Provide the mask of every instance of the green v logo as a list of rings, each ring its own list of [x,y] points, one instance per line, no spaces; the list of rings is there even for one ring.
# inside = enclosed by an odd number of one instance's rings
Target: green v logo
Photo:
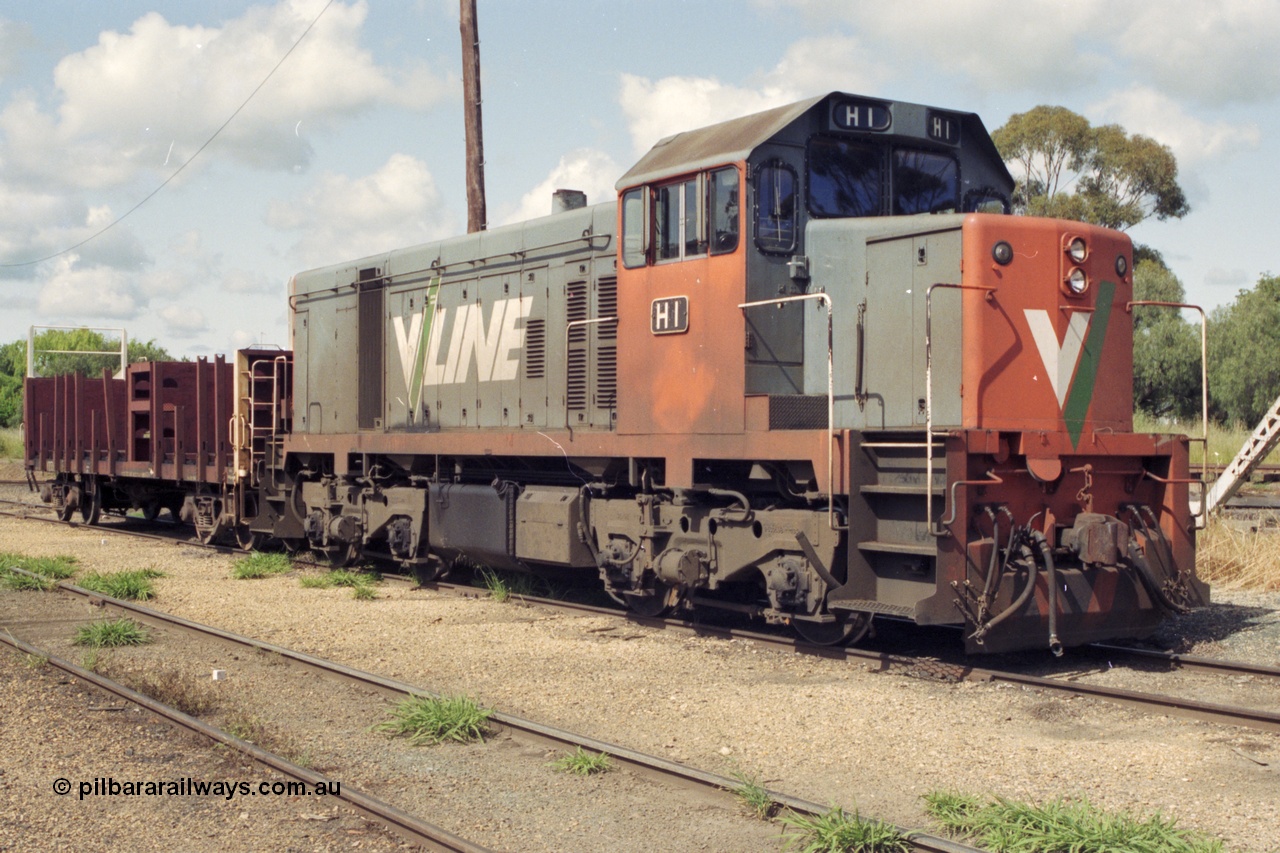
[[[439,275],[429,282],[422,312],[408,318],[394,317],[393,327],[407,385],[409,412],[417,411],[423,385],[425,363],[430,341],[440,280]]]
[[[1071,316],[1063,341],[1059,343],[1050,314],[1042,309],[1028,309],[1024,311],[1030,331],[1061,409],[1073,447],[1077,445],[1092,398],[1114,299],[1115,283],[1103,281],[1099,284],[1098,295],[1092,316],[1086,312],[1076,312]]]

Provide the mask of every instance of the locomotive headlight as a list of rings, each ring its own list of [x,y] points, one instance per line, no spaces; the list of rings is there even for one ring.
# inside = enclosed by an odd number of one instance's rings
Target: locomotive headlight
[[[1128,259],[1123,255],[1118,255],[1115,262],[1115,270],[1118,276],[1122,278],[1128,273]]]
[[[1084,293],[1088,286],[1088,280],[1083,270],[1077,267],[1071,271],[1066,280],[1067,287],[1072,295],[1080,295]]]
[[[1082,238],[1076,237],[1071,240],[1067,249],[1069,255],[1073,262],[1077,264],[1083,263],[1087,256],[1087,246]]]
[[[1006,241],[1001,240],[994,245],[992,249],[992,257],[995,262],[1002,266],[1007,266],[1013,259],[1014,253],[1012,245]]]

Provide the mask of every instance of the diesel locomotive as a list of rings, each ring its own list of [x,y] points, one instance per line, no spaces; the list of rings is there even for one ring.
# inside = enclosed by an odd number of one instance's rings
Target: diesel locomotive
[[[616,203],[587,206],[579,193],[559,192],[553,215],[301,273],[290,282],[291,350],[245,349],[228,361],[132,364],[123,377],[28,379],[26,405],[28,466],[55,474],[48,495],[66,519],[139,508],[185,514],[203,541],[232,535],[247,549],[270,539],[344,563],[373,558],[393,561],[429,581],[462,557],[494,568],[595,575],[611,597],[640,614],[720,607],[792,627],[806,640],[826,644],[860,639],[878,613],[924,624],[961,626],[970,651],[999,651],[1149,635],[1166,615],[1207,602],[1209,589],[1195,577],[1187,438],[1132,431],[1132,246],[1125,234],[1081,223],[1008,215],[1014,182],[977,115],[834,92],[661,140],[618,181]]]

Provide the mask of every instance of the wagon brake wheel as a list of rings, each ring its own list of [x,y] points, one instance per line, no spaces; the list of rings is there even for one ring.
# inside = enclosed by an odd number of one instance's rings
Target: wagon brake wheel
[[[89,525],[97,525],[100,520],[102,508],[102,498],[100,487],[95,483],[92,488],[82,491],[80,502],[80,510],[83,521]]]
[[[829,622],[821,622],[793,619],[790,625],[804,641],[813,645],[831,646],[857,642],[867,634],[871,627],[872,615],[864,612],[841,611],[833,614],[835,621]]]

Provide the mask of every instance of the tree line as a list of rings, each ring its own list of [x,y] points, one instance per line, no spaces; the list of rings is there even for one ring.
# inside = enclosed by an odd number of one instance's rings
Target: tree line
[[[119,351],[119,339],[112,340],[96,330],[81,329],[49,329],[35,336],[34,372],[41,376],[76,373],[86,376],[100,376],[104,367],[114,374],[119,368],[119,356],[94,354],[88,351]],[[0,346],[0,428],[19,427],[23,415],[22,396],[23,380],[26,374],[28,341],[24,338]],[[128,362],[175,360],[171,354],[152,339],[148,341],[129,341],[127,348]]]

